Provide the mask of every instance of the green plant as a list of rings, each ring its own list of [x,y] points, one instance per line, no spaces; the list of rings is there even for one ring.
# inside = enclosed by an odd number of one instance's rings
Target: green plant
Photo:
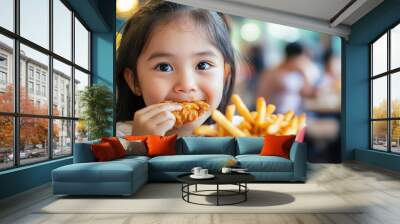
[[[112,92],[104,85],[100,84],[96,84],[89,87],[87,87],[79,93],[79,105],[82,110],[81,118],[87,126],[88,132],[88,136],[89,140],[97,139],[105,136],[109,136],[109,133],[106,131],[112,126],[112,102],[113,104]]]

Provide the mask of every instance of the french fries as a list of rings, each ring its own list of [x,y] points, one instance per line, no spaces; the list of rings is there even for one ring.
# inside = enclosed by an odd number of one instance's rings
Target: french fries
[[[233,94],[235,95],[232,95],[231,100],[235,105],[237,109],[239,114],[244,117],[245,120],[251,123],[254,123],[254,120],[250,112],[239,96],[237,94]]]
[[[193,134],[201,136],[217,136],[218,134],[218,133],[212,126],[208,125],[202,125],[198,127],[194,130]]]
[[[256,105],[256,115],[257,113],[256,120],[256,126],[260,126],[264,123],[266,114],[266,105],[265,101],[263,97],[259,97],[257,100]]]
[[[212,114],[212,118],[217,124],[221,126],[232,136],[240,137],[244,137],[245,135],[242,131],[233,125],[222,113],[217,110],[215,110]]]
[[[225,115],[216,109],[211,116],[216,123],[216,125],[203,125],[195,129],[193,134],[203,136],[221,136],[250,137],[270,135],[296,135],[298,131],[306,126],[306,114],[296,115],[293,111],[289,111],[283,114],[274,114],[276,106],[272,104],[267,104],[263,97],[258,97],[256,101],[256,111],[249,111],[249,110],[238,95],[234,94],[231,99],[232,103],[226,107]],[[236,111],[243,119],[241,122],[234,124],[233,119]]]

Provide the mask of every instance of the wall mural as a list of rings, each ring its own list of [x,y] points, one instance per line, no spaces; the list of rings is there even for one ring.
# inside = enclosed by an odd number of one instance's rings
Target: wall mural
[[[117,29],[116,37],[117,55],[117,135],[133,134],[137,135],[220,136],[253,137],[269,135],[295,135],[307,125],[306,141],[311,149],[309,156],[310,161],[340,162],[340,141],[339,130],[341,102],[340,96],[341,82],[341,42],[339,37],[281,25],[163,1],[132,1],[117,1]]]

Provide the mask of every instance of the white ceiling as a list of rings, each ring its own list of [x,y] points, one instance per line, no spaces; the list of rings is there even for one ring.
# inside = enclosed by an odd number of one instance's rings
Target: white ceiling
[[[382,0],[168,0],[174,2],[222,12],[229,14],[251,18],[279,24],[291,26],[344,37],[347,38],[351,31],[351,26],[363,16],[384,1]],[[340,11],[348,5],[347,10]]]
[[[304,16],[307,16],[320,19],[329,20],[347,4],[352,0],[289,0],[252,0],[248,1],[238,0],[226,0],[224,1],[239,3],[263,8],[274,9],[278,11],[286,12]]]

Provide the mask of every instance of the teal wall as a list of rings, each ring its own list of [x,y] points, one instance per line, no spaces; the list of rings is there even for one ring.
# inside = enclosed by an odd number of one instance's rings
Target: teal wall
[[[92,82],[106,84],[112,91],[115,98],[114,83],[114,54],[115,18],[115,0],[66,0],[79,15],[92,32],[91,42],[92,46],[91,57]],[[47,183],[51,181],[51,171],[56,168],[62,166],[72,163],[72,157],[65,158],[21,167],[0,172],[0,199],[16,194]],[[114,131],[114,127],[110,127],[110,132]]]
[[[115,111],[116,97],[115,78],[114,76],[115,70],[114,66],[115,62],[115,35],[116,31],[115,27],[116,21],[115,22],[116,14],[115,1],[99,1],[98,7],[108,27],[107,32],[92,32],[92,36],[91,40],[92,46],[92,71],[93,75],[92,80],[93,83],[99,83],[104,84],[109,87],[113,94],[113,125],[108,131],[115,137]]]
[[[383,153],[369,150],[369,104],[369,51],[368,44],[394,24],[400,22],[400,0],[386,0],[356,23],[351,26],[351,34],[348,41],[344,41],[344,50],[342,60],[344,68],[343,95],[343,120],[343,137],[344,143],[342,149],[342,156],[344,160],[356,160],[394,170],[399,169],[400,161],[398,156],[392,155],[389,160],[387,153]],[[398,166],[392,161],[397,161]]]
[[[17,168],[0,172],[0,182],[1,186],[0,195],[0,199],[22,192],[38,186],[42,185],[51,181],[51,171],[56,168],[62,166],[67,165],[72,163],[72,157],[63,158],[63,159],[48,161],[45,162]]]

